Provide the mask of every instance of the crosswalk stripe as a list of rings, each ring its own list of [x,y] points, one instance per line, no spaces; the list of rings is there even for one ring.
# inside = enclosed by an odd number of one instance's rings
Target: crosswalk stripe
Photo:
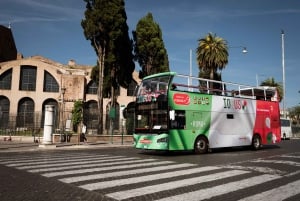
[[[95,156],[90,158],[89,157],[83,158],[76,158],[68,159],[64,158],[55,160],[35,161],[29,162],[18,162],[7,164],[8,167],[21,167],[18,169],[26,169],[27,165],[29,167],[32,165],[36,167],[37,167],[40,165],[51,165],[52,162],[52,165],[58,165],[58,163],[75,162],[82,161],[86,161],[99,160],[99,159],[99,157],[95,157]],[[116,156],[104,156],[106,157],[102,157],[100,160],[109,159],[125,158],[126,157]],[[53,164],[54,163],[56,164]]]
[[[198,201],[208,199],[225,194],[243,189],[249,187],[266,182],[274,180],[280,178],[280,176],[274,175],[264,174],[266,175],[261,175],[241,180],[224,184],[209,188],[203,189],[196,191],[186,193],[161,199],[157,200],[158,201],[183,201],[181,200]],[[272,195],[272,201],[273,199],[274,195],[273,197]]]
[[[271,197],[271,200],[274,201],[281,201],[288,198],[298,194],[300,193],[300,180],[293,182],[280,187],[263,192],[255,195],[244,198],[238,201],[249,201],[256,200],[265,201],[269,201]],[[277,196],[274,196],[275,195]]]
[[[112,162],[101,162],[85,164],[74,165],[58,167],[45,168],[33,169],[28,170],[28,171],[33,173],[44,172],[59,171],[73,169],[91,168],[94,167],[101,167],[108,166],[125,164],[136,163],[149,162],[156,161],[156,159],[152,159],[134,160],[128,160],[124,159],[124,160],[115,161],[115,160]]]
[[[300,163],[296,161],[300,156],[287,154],[279,155],[265,159],[261,158],[247,161],[247,165],[240,163],[234,163],[226,165],[197,167],[199,165],[188,163],[177,163],[173,161],[162,161],[154,158],[144,159],[133,157],[108,155],[86,154],[81,155],[62,154],[48,157],[47,155],[39,156],[21,156],[13,158],[0,157],[0,164],[34,173],[39,173],[43,176],[48,177],[55,177],[60,176],[59,181],[66,183],[78,183],[77,186],[90,191],[104,189],[110,190],[106,196],[119,200],[123,200],[165,191],[170,190],[176,191],[176,189],[192,185],[224,179],[249,173],[255,171],[263,175],[255,176],[248,174],[246,179],[239,180],[208,188],[185,193],[159,199],[156,201],[179,201],[184,200],[195,201],[214,198],[216,196],[220,196],[270,181],[285,177],[291,177],[300,173],[300,170],[291,172],[279,170],[269,167],[260,167],[260,163],[264,166],[270,166],[273,164],[282,164],[292,166],[299,167]],[[239,201],[261,200],[266,201],[271,197],[275,201],[283,200],[299,194],[300,190],[300,179],[291,183],[278,187],[240,199]],[[130,184],[136,184],[151,181],[156,181],[155,184],[135,188],[131,188]],[[179,179],[178,176],[190,175],[189,178]],[[121,191],[115,191],[114,187],[123,187]],[[207,172],[203,177],[198,175],[202,172]],[[209,172],[215,170],[220,170],[225,169],[216,173]],[[172,182],[169,181],[165,182],[168,178],[172,178]],[[159,181],[165,179],[163,184]],[[79,182],[85,182],[80,184]]]
[[[244,170],[251,171],[255,171],[266,174],[272,174],[283,175],[287,173],[287,172],[271,168],[267,167],[250,166],[250,165],[245,166],[237,165],[224,165],[226,166],[221,166],[221,167],[233,169]]]
[[[279,157],[288,158],[292,158],[299,159],[300,157],[300,156],[292,155],[282,155]]]
[[[49,157],[41,156],[37,156],[33,158],[31,155],[31,157],[27,156],[23,156],[19,158],[17,158],[1,159],[0,162],[2,164],[6,164],[17,163],[21,164],[22,163],[33,162],[46,161],[50,162],[51,161],[62,160],[66,160],[66,158],[71,159],[76,159],[78,160],[84,158],[104,157],[112,157],[108,155],[94,155],[80,154],[80,155],[73,156],[75,155],[58,155]]]
[[[73,170],[57,172],[53,172],[42,174],[42,176],[49,177],[62,176],[66,175],[79,174],[93,172],[100,171],[113,170],[118,169],[122,169],[131,168],[148,166],[163,165],[169,164],[175,162],[169,161],[160,161],[158,162],[154,162],[138,164],[127,165],[115,166],[103,167],[97,168],[83,169],[77,170]]]
[[[142,168],[131,170],[127,170],[115,172],[107,173],[96,174],[88,175],[74,177],[64,178],[59,180],[66,183],[71,183],[83,181],[93,180],[98,179],[102,179],[112,177],[117,177],[126,175],[127,176],[135,174],[152,172],[159,171],[168,170],[172,171],[172,169],[181,168],[185,168],[193,166],[195,166],[196,165],[184,163],[186,164],[177,164],[165,166],[152,167],[148,168]]]
[[[139,159],[134,157],[130,158],[122,158],[116,157],[118,158],[112,157],[110,158],[97,159],[83,160],[79,160],[81,161],[76,160],[73,162],[75,160],[67,160],[58,162],[56,161],[47,164],[37,165],[33,165],[33,164],[25,166],[17,167],[19,169],[35,169],[47,167],[57,167],[75,165],[86,164],[102,162],[102,163],[114,160],[115,161],[133,160],[135,160]]]
[[[162,179],[170,178],[178,176],[187,175],[208,171],[215,170],[221,168],[215,167],[208,166],[200,168],[198,166],[197,168],[181,170],[168,172],[166,173],[161,173],[143,176],[141,176],[133,178],[119,179],[101,182],[87,184],[79,187],[89,190],[97,190],[102,189],[119,186],[130,184],[138,183],[142,182],[151,181]]]
[[[177,168],[185,168],[193,166],[195,166],[196,165],[186,163],[182,164],[178,164],[165,166],[152,167],[148,168],[142,168],[131,170],[127,170],[115,172],[107,173],[96,174],[80,176],[75,177],[63,178],[59,180],[66,183],[71,183],[83,181],[93,180],[98,179],[102,179],[112,177],[117,177],[126,175],[127,176],[135,174],[152,172],[159,171],[176,169]]]
[[[231,171],[226,171],[209,175],[186,179],[164,183],[161,184],[148,186],[129,190],[115,192],[113,193],[106,194],[106,196],[116,199],[120,200],[148,194],[156,193],[162,191],[169,190],[177,188],[206,182],[213,181],[226,178],[244,174],[248,173],[248,171],[236,170],[229,170]],[[187,200],[185,199],[180,199],[183,200]]]
[[[275,164],[273,163],[280,164],[284,164],[294,166],[300,166],[300,163],[292,161],[280,160],[269,160],[257,159],[259,160],[254,160],[250,162],[257,163],[270,163]]]

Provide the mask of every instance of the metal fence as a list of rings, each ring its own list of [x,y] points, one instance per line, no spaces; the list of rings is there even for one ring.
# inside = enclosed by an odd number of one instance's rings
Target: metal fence
[[[44,127],[44,112],[38,112],[25,115],[0,115],[0,135],[5,136],[42,136]],[[104,114],[103,117],[103,133],[98,132],[99,123],[97,115],[91,115],[84,113],[83,122],[86,127],[86,134],[92,134],[96,135],[103,134],[112,134],[109,132],[113,131],[115,134],[131,134],[133,127],[131,120],[119,119],[110,119],[108,115]],[[71,118],[71,112],[65,112],[64,120],[60,120],[60,115],[57,113],[53,114],[55,115],[53,125],[53,129],[54,133],[73,132],[77,132],[77,128],[72,125]],[[115,127],[112,129],[110,128],[111,124],[111,121],[115,121],[112,125]]]

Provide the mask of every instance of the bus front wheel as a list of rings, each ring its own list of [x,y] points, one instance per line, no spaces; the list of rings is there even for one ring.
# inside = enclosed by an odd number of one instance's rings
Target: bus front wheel
[[[197,138],[195,142],[194,151],[197,154],[202,154],[207,153],[208,149],[208,140],[204,137],[201,136]]]
[[[252,140],[252,148],[253,150],[257,150],[261,148],[261,139],[259,135],[255,135]]]

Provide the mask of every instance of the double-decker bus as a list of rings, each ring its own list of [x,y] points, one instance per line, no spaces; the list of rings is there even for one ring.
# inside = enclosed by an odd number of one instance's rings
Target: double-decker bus
[[[134,141],[134,147],[138,149],[155,150],[193,150],[197,153],[205,153],[211,149],[224,147],[245,146],[251,146],[256,150],[260,148],[263,144],[271,144],[280,142],[281,138],[278,93],[275,87],[252,87],[234,83],[217,81],[182,75],[172,72],[166,72],[145,77],[142,81],[137,91],[135,107],[135,127],[133,135]]]

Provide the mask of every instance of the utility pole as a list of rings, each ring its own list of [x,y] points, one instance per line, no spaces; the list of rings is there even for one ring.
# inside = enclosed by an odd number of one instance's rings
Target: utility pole
[[[281,33],[282,45],[282,63],[283,79],[283,99],[282,97],[283,105],[283,114],[284,118],[286,118],[285,103],[285,95],[286,91],[285,86],[285,60],[284,55],[285,57],[284,52],[284,32],[282,29]]]

